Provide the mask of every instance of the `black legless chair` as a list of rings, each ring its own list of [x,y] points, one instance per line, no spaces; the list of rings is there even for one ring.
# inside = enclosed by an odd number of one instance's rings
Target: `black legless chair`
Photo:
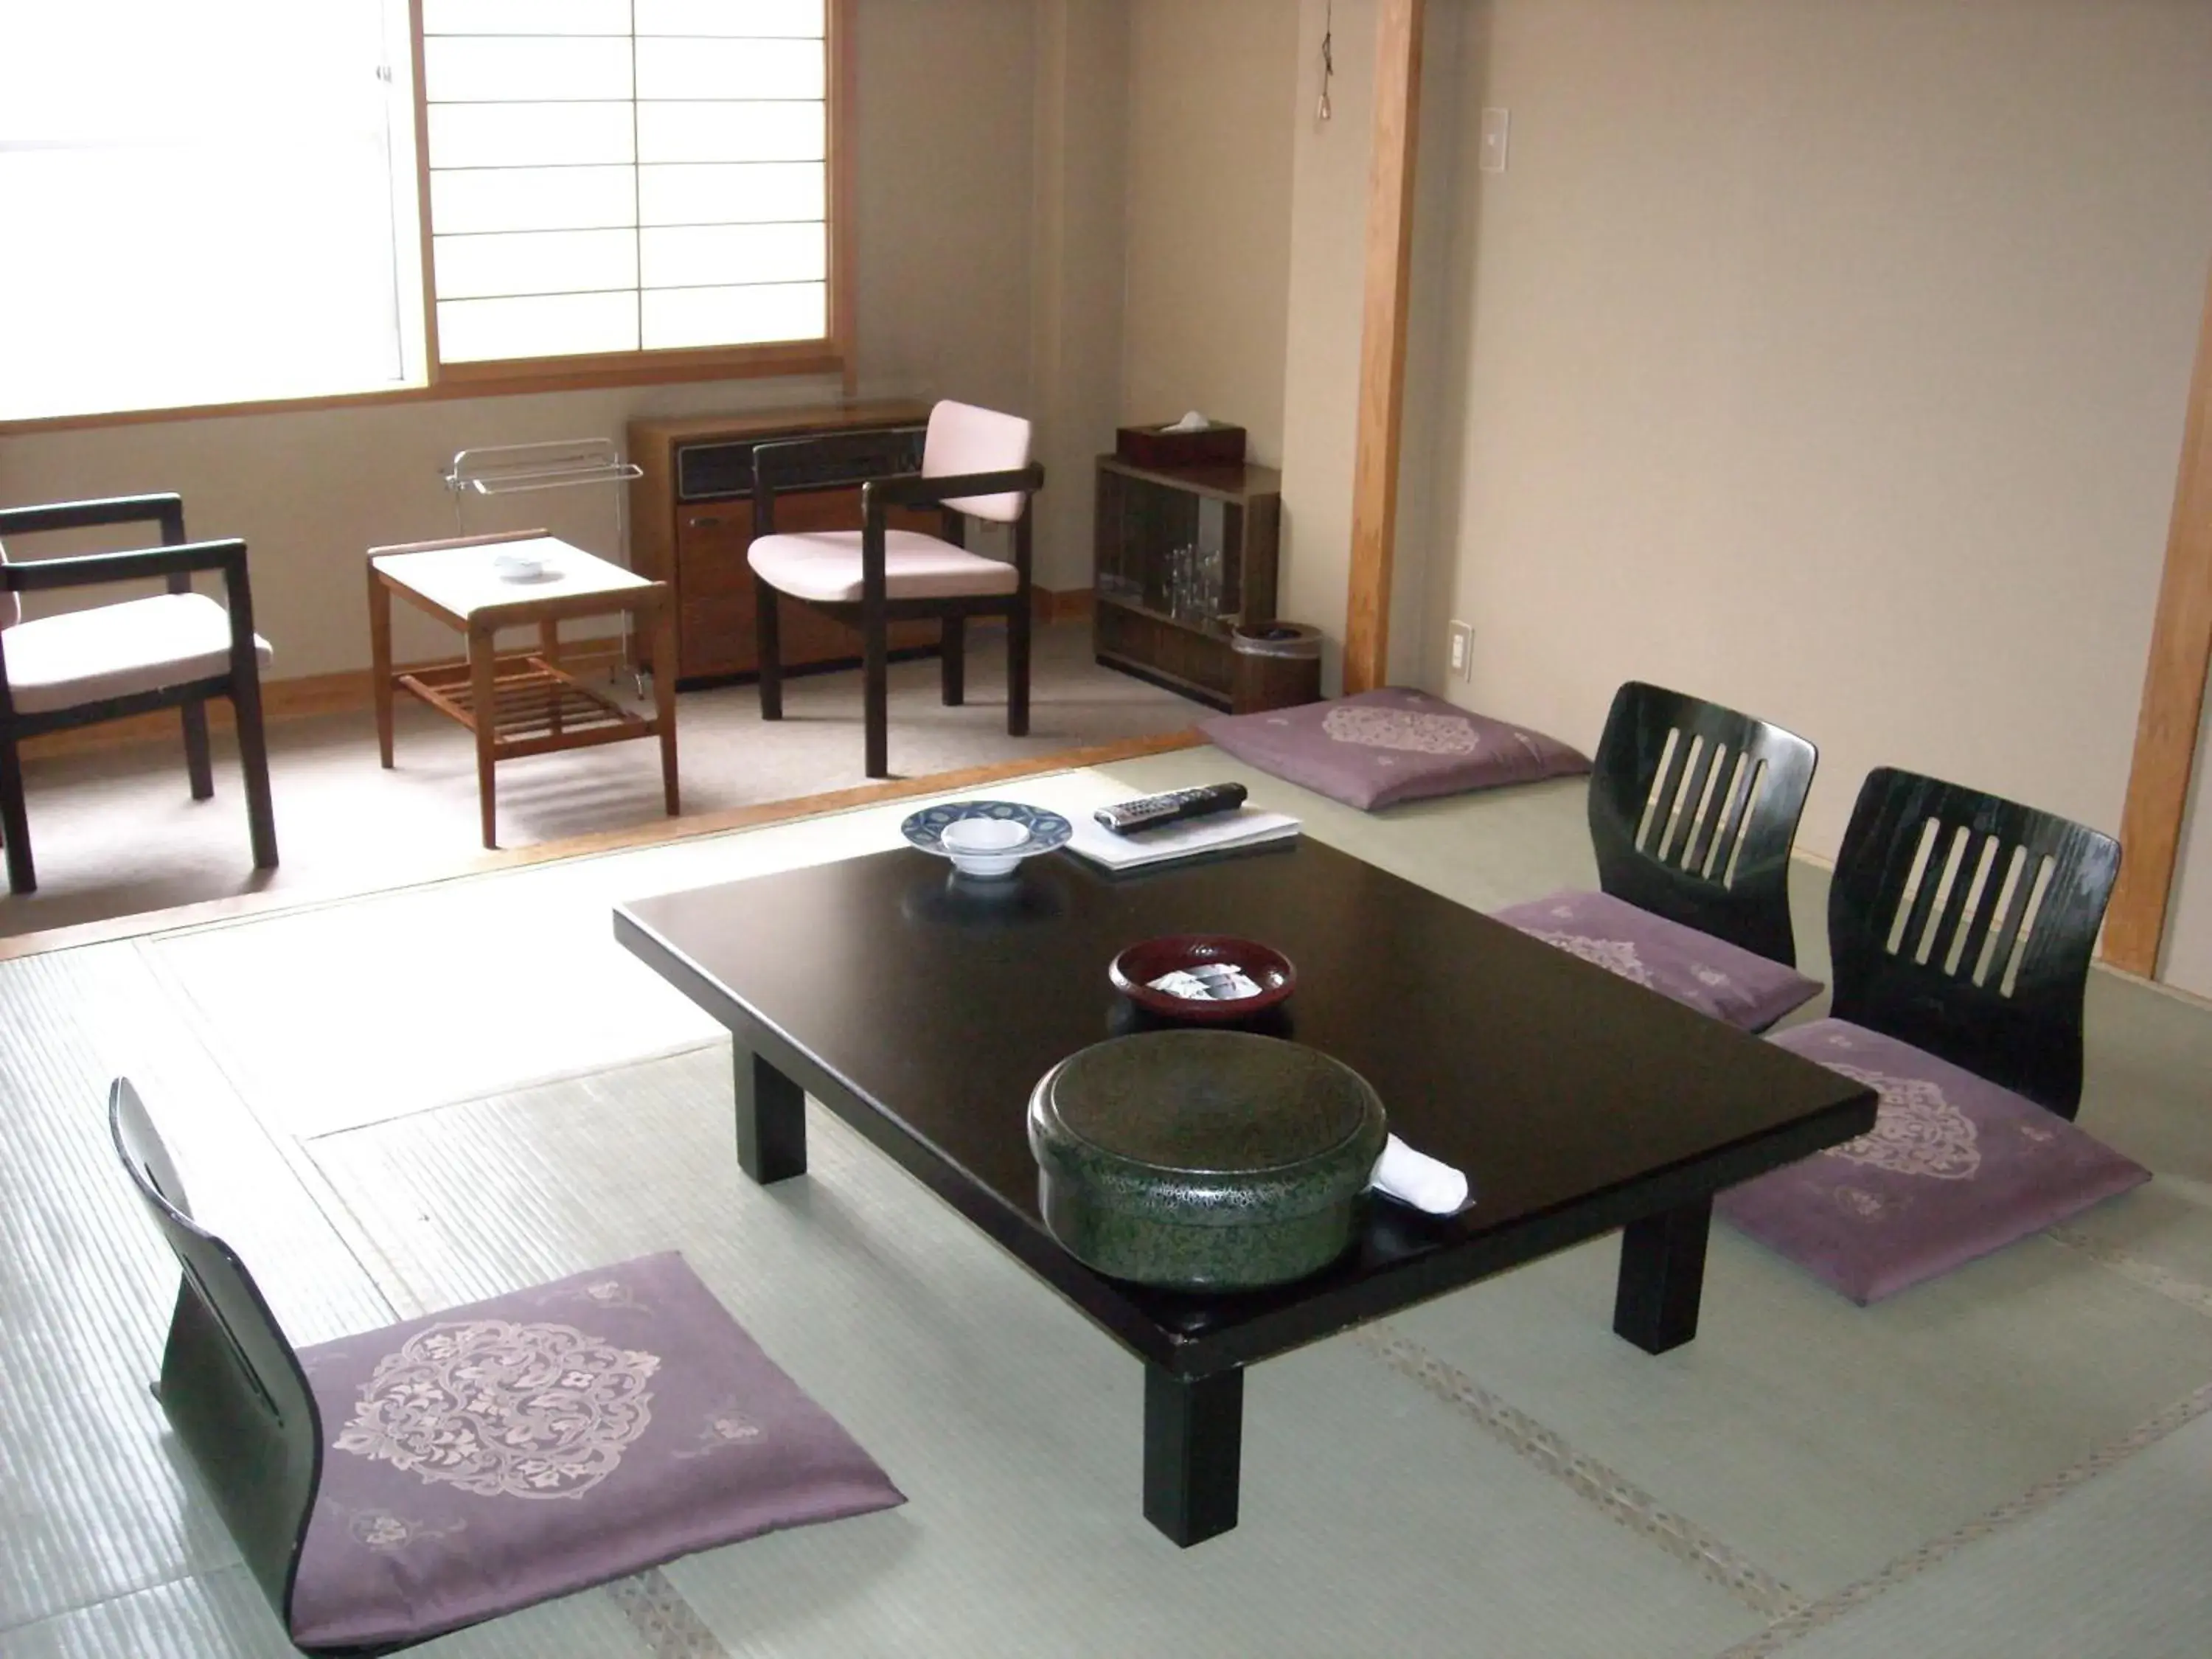
[[[1786,881],[1792,846],[1817,763],[1815,745],[1784,728],[1706,701],[1639,682],[1630,682],[1616,693],[1595,760],[1588,805],[1589,824],[1602,890],[1651,913],[1722,939],[1786,966],[1796,963]]]
[[[170,708],[180,709],[191,794],[204,800],[214,793],[206,714],[208,699],[228,696],[234,708],[254,867],[274,868],[278,860],[258,678],[270,648],[254,631],[246,544],[236,538],[187,543],[180,497],[173,493],[0,509],[0,541],[8,537],[151,522],[160,526],[161,546],[11,563],[0,548],[0,827],[11,892],[26,895],[36,890],[19,744],[38,735]],[[20,620],[19,594],[150,579],[164,580],[167,592],[27,621]],[[222,603],[191,590],[195,572],[218,573],[225,593]]]
[[[1007,625],[1007,731],[1017,737],[1028,732],[1032,589],[1030,500],[1043,481],[1043,468],[1030,460],[1030,422],[1018,417],[947,400],[933,407],[919,473],[869,479],[862,484],[862,529],[779,534],[775,522],[779,494],[819,486],[823,477],[850,478],[853,465],[881,462],[882,434],[834,434],[759,445],[753,452],[753,539],[747,557],[755,579],[759,692],[763,720],[782,718],[778,601],[780,593],[859,629],[862,637],[866,775],[888,776],[888,628],[894,621],[933,618],[939,622],[942,701],[951,707],[964,701],[964,625],[971,616],[1002,616]],[[1012,562],[970,553],[964,546],[963,515],[1012,526]],[[887,514],[894,507],[939,509],[940,533],[890,527]]]
[[[1881,1105],[1871,1133],[1721,1194],[1715,1209],[1723,1218],[1862,1305],[1883,1298],[1989,1255],[2150,1180],[2150,1170],[2081,1129],[2085,993],[2093,949],[2120,863],[2117,842],[2075,823],[1976,790],[1895,769],[1877,769],[1863,783],[1838,859],[1827,912],[1835,988],[1832,1017],[1789,1027],[1768,1041],[1875,1088]]]
[[[1601,895],[1562,892],[1497,912],[1499,918],[1746,1030],[1759,1030],[1818,993],[1818,984],[1797,974],[1788,891],[1790,854],[1818,758],[1814,744],[1786,729],[1712,702],[1638,681],[1617,690],[1595,754],[1586,810]]]
[[[2095,944],[2120,866],[2120,847],[2113,838],[2066,819],[1981,791],[1887,767],[1865,780],[1844,836],[1830,890],[1828,923],[1833,970],[1833,1017],[1895,1038],[2021,1095],[2069,1121],[2077,1116],[2082,1085],[2085,990]]]
[[[134,1086],[119,1078],[110,1087],[109,1119],[116,1151],[183,1271],[155,1391],[188,1459],[199,1474],[249,1570],[281,1617],[287,1616],[301,1548],[322,1469],[323,1425],[308,1379],[247,1268],[228,1245],[196,1224],[183,1186]]]
[[[775,1530],[892,1507],[904,1498],[866,1453],[757,1348],[676,1252],[642,1258],[304,1349],[295,1349],[237,1252],[195,1220],[173,1164],[133,1085],[118,1078],[110,1088],[110,1130],[118,1158],[183,1271],[155,1390],[177,1437],[293,1645],[310,1655],[380,1655],[715,1546]],[[548,1376],[559,1378],[557,1409],[547,1410]]]

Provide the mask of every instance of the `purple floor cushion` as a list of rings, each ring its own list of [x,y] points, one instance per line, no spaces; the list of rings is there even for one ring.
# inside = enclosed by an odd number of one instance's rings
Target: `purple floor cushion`
[[[1876,1088],[1881,1097],[1876,1127],[1868,1134],[1723,1193],[1716,1213],[1863,1306],[2022,1238],[2150,1178],[2148,1170],[2034,1103],[1903,1042],[1844,1021],[1825,1018],[1778,1034],[1770,1041]]]
[[[1789,967],[1698,930],[1665,919],[1601,891],[1565,890],[1494,912],[1496,919],[1747,1031],[1761,1030],[1818,994],[1820,985]]]
[[[1399,802],[1590,771],[1589,758],[1551,738],[1474,714],[1418,690],[1394,686],[1320,703],[1200,721],[1198,730],[1213,744],[1256,768],[1357,807],[1370,811]]]
[[[301,1558],[290,1615],[295,1644],[317,1647],[408,1641],[474,1622],[716,1546],[781,1528],[895,1506],[904,1498],[866,1454],[753,1343],[678,1255],[669,1252],[301,1351],[324,1424],[323,1474]]]

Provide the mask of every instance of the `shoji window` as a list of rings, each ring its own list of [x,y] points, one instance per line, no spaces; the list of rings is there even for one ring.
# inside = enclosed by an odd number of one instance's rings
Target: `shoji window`
[[[506,364],[824,341],[830,335],[829,48],[824,0],[421,0],[435,356],[441,365]]]
[[[422,383],[413,110],[404,74],[409,47],[406,0],[0,0],[0,422],[355,393]]]

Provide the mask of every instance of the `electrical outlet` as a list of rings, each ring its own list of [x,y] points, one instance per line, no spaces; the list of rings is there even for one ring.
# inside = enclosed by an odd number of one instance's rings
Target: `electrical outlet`
[[[1449,666],[1452,676],[1464,680],[1472,678],[1472,629],[1470,624],[1453,620],[1449,625]]]

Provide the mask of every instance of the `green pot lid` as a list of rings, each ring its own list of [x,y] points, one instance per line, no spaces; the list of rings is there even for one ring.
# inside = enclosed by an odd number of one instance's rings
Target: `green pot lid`
[[[1320,1051],[1285,1040],[1245,1032],[1192,1029],[1147,1032],[1113,1038],[1078,1052],[1041,1080],[1031,1106],[1042,1156],[1054,1146],[1082,1164],[1211,1177],[1210,1184],[1235,1185],[1255,1176],[1262,1183],[1315,1167],[1365,1176],[1383,1140],[1383,1109],[1372,1088],[1355,1071]]]

